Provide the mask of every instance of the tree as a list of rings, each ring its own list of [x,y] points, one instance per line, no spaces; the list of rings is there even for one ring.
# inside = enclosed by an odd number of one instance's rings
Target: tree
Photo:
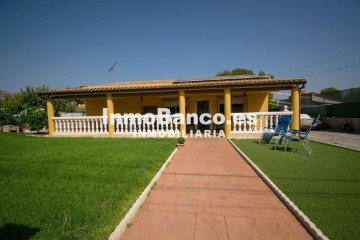
[[[34,131],[39,131],[47,125],[46,99],[39,96],[38,92],[39,93],[49,89],[48,87],[42,86],[35,88],[27,85],[25,89],[21,89],[16,93],[6,97],[0,101],[0,121],[1,131],[3,125],[16,125],[20,128],[25,126]],[[59,116],[60,112],[78,112],[77,104],[82,103],[82,101],[75,99],[63,99],[54,101],[55,113],[56,116]]]
[[[320,94],[323,95],[324,98],[329,98],[335,100],[342,100],[343,98],[341,92],[337,89],[333,87],[327,87],[329,88],[325,88],[321,90]]]
[[[47,125],[46,99],[39,96],[38,93],[39,93],[50,88],[43,86],[35,88],[31,86],[26,86],[25,90],[21,88],[18,92],[6,97],[0,103],[0,125],[17,125],[19,128],[27,126],[30,130],[34,130],[38,131]],[[55,100],[55,113],[57,117],[60,112],[72,112],[77,111],[76,107],[80,100],[69,99],[71,100]]]
[[[265,72],[262,70],[260,70],[258,74],[258,76],[266,76]]]
[[[260,70],[258,74],[258,76],[268,76],[272,79],[276,78],[273,76],[275,75],[270,74],[266,74],[263,70]]]
[[[242,75],[254,75],[254,74],[253,70],[241,68],[236,68],[232,70],[225,70],[216,74],[216,76],[223,76]],[[279,109],[279,106],[274,99],[273,93],[269,93],[268,96],[268,101],[269,110],[276,111],[280,110]],[[258,76],[268,76],[272,79],[276,78],[271,74],[266,74],[263,70],[260,70],[258,74]]]
[[[44,109],[40,109],[32,108],[34,109],[29,109],[27,113],[27,123],[31,131],[36,131],[38,132],[46,126],[47,126],[47,114],[45,110]]]
[[[345,101],[348,102],[355,103],[353,102],[358,103],[360,103],[360,88],[353,88],[349,90],[349,91],[344,98]]]
[[[82,102],[74,99],[59,99],[54,101],[54,107],[55,115],[58,116],[60,115],[60,112],[77,112],[77,104]]]
[[[241,75],[254,75],[254,72],[252,70],[240,68],[236,68],[232,70],[225,70],[216,74],[216,76],[224,76]]]
[[[19,95],[15,94],[14,94],[10,96],[6,96],[5,99],[1,100],[1,125],[16,125],[20,127],[24,121],[24,116],[22,110],[23,110],[21,106],[22,104]]]

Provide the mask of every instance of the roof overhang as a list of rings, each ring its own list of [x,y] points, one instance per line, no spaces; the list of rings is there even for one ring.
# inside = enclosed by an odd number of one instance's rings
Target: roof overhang
[[[169,93],[176,94],[178,90],[195,91],[220,91],[225,88],[230,88],[234,91],[265,91],[288,90],[292,88],[295,85],[305,84],[307,80],[298,78],[286,79],[271,79],[268,77],[252,77],[247,76],[243,78],[236,76],[230,76],[228,77],[221,77],[197,79],[173,80],[159,80],[136,82],[123,82],[113,83],[95,86],[90,86],[75,88],[69,88],[54,90],[48,90],[39,94],[42,96],[52,98],[77,98],[102,97],[110,93],[118,96],[133,95],[150,94]]]

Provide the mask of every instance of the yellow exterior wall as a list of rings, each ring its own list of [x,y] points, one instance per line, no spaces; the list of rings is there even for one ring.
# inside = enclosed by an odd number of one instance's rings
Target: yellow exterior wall
[[[250,112],[268,112],[268,93],[266,92],[256,92],[250,93],[252,92],[248,93],[247,94],[247,100],[248,106],[247,111]]]
[[[138,96],[134,97],[126,97],[122,98],[122,97],[114,99],[115,110],[115,113],[121,113],[119,114],[130,113],[138,113],[143,114],[143,107],[161,107],[161,100],[162,98],[155,96],[143,96],[141,101],[141,96]],[[177,95],[173,98],[177,99]]]
[[[153,97],[148,96],[142,97],[141,101],[141,96],[137,96],[135,97],[117,98],[114,100],[115,108],[115,113],[121,113],[119,114],[130,113],[138,113],[143,114],[143,107],[161,107],[161,98],[155,96]]]
[[[248,97],[247,101],[248,103],[248,107],[247,111],[250,112],[268,112],[268,93],[266,92],[254,92],[252,93],[248,93]],[[260,125],[259,119],[258,117],[257,127],[261,126]],[[265,123],[265,118],[263,118],[262,123],[263,127]]]
[[[102,98],[86,99],[85,100],[85,104],[86,108],[85,113],[86,111],[86,116],[102,116],[103,114],[103,108],[107,108],[107,106],[106,97]]]
[[[154,96],[155,97],[146,96],[142,97],[142,102],[140,96],[138,97],[125,97],[123,98],[119,97],[113,99],[114,103],[114,112],[122,114],[127,113],[143,113],[143,107],[156,106],[161,108],[161,100],[162,98]],[[86,116],[99,116],[103,114],[103,108],[107,107],[105,96],[104,98],[85,99],[86,111]]]
[[[178,101],[178,96],[173,95],[173,97],[143,96],[141,102],[141,96],[129,97],[114,97],[114,113],[118,113],[122,114],[127,113],[139,113],[143,114],[143,107],[150,107],[152,106],[161,107],[161,103],[162,99],[177,99]],[[197,109],[196,105],[197,101],[205,100],[209,100],[210,106],[210,114],[213,115],[218,112],[218,97],[224,98],[224,93],[214,94],[187,94],[185,90],[185,98],[189,100],[189,104],[187,107],[188,113],[196,113]],[[268,112],[268,96],[267,92],[247,92],[247,106],[244,108],[249,112]],[[86,109],[86,116],[101,116],[103,112],[103,108],[107,107],[106,101],[106,97],[102,98],[85,99]],[[243,93],[232,93],[231,96],[243,96]]]

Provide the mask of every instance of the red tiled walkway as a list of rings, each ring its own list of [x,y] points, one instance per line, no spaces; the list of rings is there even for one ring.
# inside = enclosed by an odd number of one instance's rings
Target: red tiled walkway
[[[211,139],[193,139],[187,139],[186,146],[178,152],[160,179],[149,197],[134,218],[132,226],[125,231],[122,239],[127,240],[150,239],[159,240],[164,239],[168,240],[173,239],[214,239],[218,240],[223,239],[312,239],[308,233],[275,195],[225,139],[221,138]]]

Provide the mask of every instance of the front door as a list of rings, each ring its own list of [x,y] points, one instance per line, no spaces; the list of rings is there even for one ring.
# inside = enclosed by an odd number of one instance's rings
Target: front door
[[[207,100],[203,100],[201,101],[197,101],[197,112],[199,119],[200,117],[200,115],[204,113],[209,113],[209,101]],[[210,129],[210,125],[209,124],[205,124],[205,125],[200,123],[200,120],[197,127],[198,130],[205,130]],[[210,119],[207,117],[205,117],[204,120],[207,121]]]

